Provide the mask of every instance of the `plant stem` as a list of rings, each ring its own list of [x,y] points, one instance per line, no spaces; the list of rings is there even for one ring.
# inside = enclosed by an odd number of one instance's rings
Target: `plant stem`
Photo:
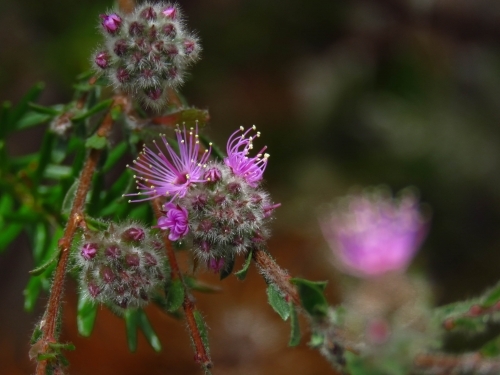
[[[64,280],[71,246],[74,235],[83,218],[84,208],[87,194],[90,188],[92,182],[92,178],[101,154],[101,150],[95,149],[91,149],[88,155],[79,178],[79,182],[67,224],[62,238],[58,242],[58,246],[61,254],[56,268],[49,299],[42,323],[41,353],[46,353],[50,348],[49,344],[57,341],[57,321],[61,306],[61,302],[63,295]],[[97,131],[98,136],[107,137],[114,123],[109,110]],[[46,375],[47,360],[40,360],[37,366],[37,375]],[[118,105],[119,99],[115,99],[115,105]]]
[[[257,265],[261,273],[267,281],[277,286],[279,290],[287,296],[296,306],[301,306],[300,298],[296,289],[289,281],[290,275],[284,270],[271,258],[267,252],[258,249],[253,251],[252,258]]]
[[[208,354],[204,344],[194,316],[196,308],[188,289],[184,283],[182,275],[171,242],[168,238],[167,232],[163,230],[162,234],[167,256],[168,257],[171,269],[171,276],[172,280],[177,279],[181,281],[184,288],[184,296],[183,307],[185,314],[188,328],[195,347],[195,360],[205,368],[211,368],[212,366],[211,360]],[[152,201],[153,208],[156,218],[163,216],[161,210],[161,203],[158,198]]]

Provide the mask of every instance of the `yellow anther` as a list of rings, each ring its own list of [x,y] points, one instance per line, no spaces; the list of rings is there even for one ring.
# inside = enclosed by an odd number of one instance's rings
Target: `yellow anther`
[[[256,126],[254,125],[253,124],[252,128],[255,132],[256,129]]]
[[[244,127],[242,126],[240,126],[240,131],[244,131]]]
[[[270,154],[266,153],[264,155],[264,159],[266,159],[270,157]]]

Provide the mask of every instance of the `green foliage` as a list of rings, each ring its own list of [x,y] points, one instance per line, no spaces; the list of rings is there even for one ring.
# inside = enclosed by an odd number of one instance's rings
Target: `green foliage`
[[[91,335],[94,325],[97,314],[97,309],[98,305],[86,297],[84,293],[79,293],[79,296],[77,312],[77,323],[78,331],[82,336],[87,337]]]
[[[180,279],[175,279],[167,286],[166,291],[166,309],[170,312],[174,312],[181,308],[185,297],[184,288]]]
[[[272,308],[279,314],[281,318],[285,321],[289,318],[291,312],[289,304],[285,299],[277,288],[273,284],[269,284],[267,290],[268,301]]]
[[[292,347],[296,346],[300,344],[301,335],[297,312],[296,308],[292,302],[289,302],[290,316],[291,331],[290,338],[288,345]]]
[[[302,306],[311,316],[316,317],[322,317],[326,315],[328,308],[328,304],[326,299],[324,295],[324,290],[326,286],[327,282],[315,282],[303,279],[297,278],[293,278],[289,280],[292,284],[296,285],[299,292],[300,297]]]
[[[242,281],[245,279],[251,264],[252,258],[252,251],[250,251],[247,255],[246,259],[241,270],[235,272],[235,276],[240,280]]]

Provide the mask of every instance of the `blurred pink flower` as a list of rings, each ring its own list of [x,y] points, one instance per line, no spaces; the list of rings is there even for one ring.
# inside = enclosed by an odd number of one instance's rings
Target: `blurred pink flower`
[[[342,270],[355,276],[368,277],[380,275],[389,271],[405,271],[426,235],[428,227],[427,223],[420,214],[418,203],[414,195],[406,194],[397,200],[377,190],[375,193],[354,195],[347,198],[347,205],[338,209],[325,218],[320,219],[320,225],[325,238],[332,249]]]

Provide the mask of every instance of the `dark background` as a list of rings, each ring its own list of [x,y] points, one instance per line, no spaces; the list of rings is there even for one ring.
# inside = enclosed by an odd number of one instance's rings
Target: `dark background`
[[[208,131],[221,145],[238,125],[257,125],[262,134],[260,142],[268,145],[271,156],[265,184],[281,207],[277,210],[270,250],[293,275],[330,280],[328,294],[332,303],[336,300],[338,277],[330,261],[331,254],[318,229],[317,214],[323,205],[348,192],[350,187],[386,184],[396,191],[411,184],[419,188],[421,199],[433,208],[431,231],[412,268],[431,283],[437,305],[474,295],[500,278],[500,4],[497,0],[316,0],[304,1],[235,0],[179,1],[187,16],[189,27],[197,31],[203,46],[202,60],[194,66],[182,92],[193,105],[210,110],[211,122]],[[1,0],[0,5],[0,101],[17,102],[30,86],[41,80],[47,85],[40,102],[47,105],[69,101],[75,75],[89,68],[89,57],[100,41],[98,16],[114,5],[109,1],[55,0],[51,1]],[[265,285],[254,270],[244,284],[231,277],[222,283],[223,293],[213,296],[199,296],[199,304],[209,324],[216,374],[307,374],[334,373],[319,355],[305,347],[286,349],[288,328],[265,303]],[[154,354],[143,339],[136,354],[127,354],[123,322],[104,310],[99,313],[95,332],[89,340],[77,337],[75,321],[75,284],[69,281],[64,325],[65,339],[75,342],[78,350],[70,355],[72,374],[200,373],[193,362],[184,324],[161,316],[154,308],[148,310],[165,348],[161,354]],[[28,279],[27,271],[33,266],[26,239],[20,237],[0,260],[0,374],[26,374],[34,371],[27,358],[29,333],[43,309],[46,297],[42,298],[37,312],[30,314],[22,312],[22,291]],[[37,150],[43,128],[28,131],[9,140],[9,150],[15,155]]]

